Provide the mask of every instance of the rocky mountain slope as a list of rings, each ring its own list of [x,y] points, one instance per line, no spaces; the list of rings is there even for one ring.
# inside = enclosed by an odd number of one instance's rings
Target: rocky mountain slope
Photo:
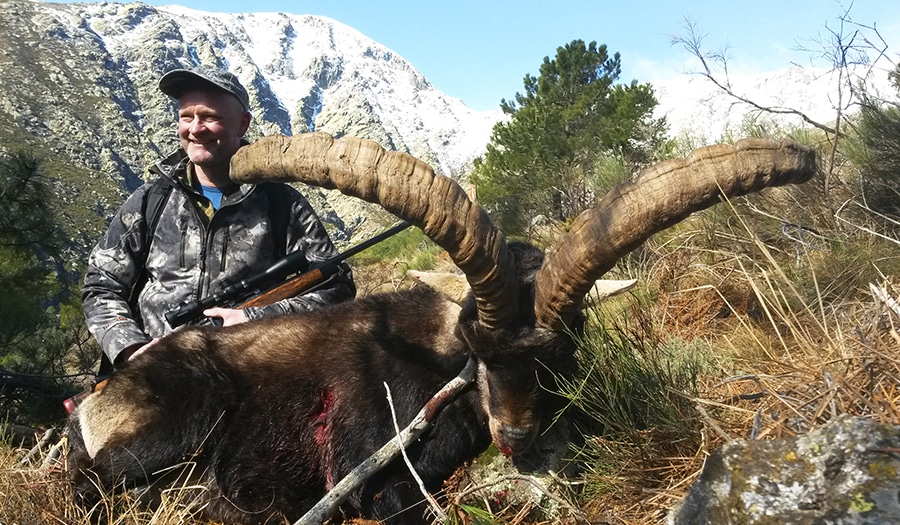
[[[457,177],[482,152],[498,114],[477,112],[437,90],[408,61],[354,30],[328,18],[279,14],[211,14],[175,6],[154,7],[139,3],[126,4],[104,3],[60,4],[28,0],[0,1],[0,151],[34,148],[45,160],[46,171],[58,186],[57,193],[67,206],[74,235],[84,249],[93,243],[126,194],[141,184],[144,171],[157,157],[175,147],[174,104],[155,87],[162,72],[199,63],[214,63],[236,72],[248,89],[255,118],[250,137],[273,133],[292,134],[315,130],[374,139],[388,149],[412,153],[448,176]],[[360,221],[360,211],[328,192],[314,192],[310,197],[341,236],[349,236]]]
[[[314,130],[372,138],[388,149],[410,152],[450,177],[459,177],[482,151],[501,112],[477,112],[439,91],[405,59],[355,30],[325,17],[271,13],[241,14],[206,13],[177,6],[154,7],[143,4],[93,3],[61,4],[30,0],[0,0],[0,152],[31,148],[44,158],[46,172],[55,185],[78,257],[92,245],[127,194],[140,184],[148,165],[175,146],[174,103],[158,91],[155,84],[165,70],[211,62],[235,71],[249,89],[254,117],[251,138],[273,133],[294,134]],[[718,141],[729,131],[738,131],[750,108],[718,93],[712,84],[699,76],[686,75],[665,81],[639,80],[653,83],[660,103],[657,116],[667,115],[674,137],[689,135],[696,146]],[[796,108],[827,123],[834,115],[834,82],[821,72],[794,68],[752,77],[731,78],[737,91],[762,104]],[[374,209],[331,192],[306,189],[307,194],[340,240],[372,230],[363,226]]]

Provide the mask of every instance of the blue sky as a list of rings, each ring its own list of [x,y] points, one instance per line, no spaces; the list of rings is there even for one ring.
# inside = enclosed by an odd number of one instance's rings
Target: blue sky
[[[620,80],[645,82],[677,75],[698,67],[681,47],[670,44],[674,35],[684,36],[684,19],[690,19],[704,36],[704,47],[711,51],[728,48],[732,73],[752,73],[787,67],[793,62],[805,65],[822,54],[822,43],[842,29],[838,18],[848,10],[852,21],[869,26],[875,23],[888,46],[891,59],[895,64],[900,54],[900,11],[895,0],[772,0],[738,1],[676,0],[667,2],[632,0],[606,2],[599,0],[517,0],[513,2],[484,0],[317,0],[313,1],[263,0],[245,1],[231,0],[150,0],[145,3],[156,5],[176,4],[204,11],[233,13],[250,12],[281,12],[327,16],[352,27],[405,57],[441,91],[464,100],[471,107],[478,110],[497,109],[502,98],[512,99],[522,88],[525,74],[537,75],[544,56],[554,57],[557,48],[575,39],[606,44],[610,52],[620,52],[624,71]],[[846,24],[844,34],[849,34],[854,27]]]

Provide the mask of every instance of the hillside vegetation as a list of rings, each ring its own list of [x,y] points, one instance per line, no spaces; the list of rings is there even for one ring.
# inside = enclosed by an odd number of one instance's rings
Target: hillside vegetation
[[[639,287],[590,311],[588,335],[581,345],[581,374],[568,391],[583,436],[571,451],[582,472],[563,493],[587,515],[614,523],[655,523],[685,492],[708,452],[729,438],[771,439],[803,433],[842,414],[864,415],[898,425],[899,342],[896,276],[900,267],[897,218],[867,208],[855,193],[865,175],[864,164],[845,156],[830,198],[825,200],[822,177],[800,187],[777,189],[717,206],[657,236],[619,264],[610,277],[637,277]],[[22,452],[4,447],[0,492],[0,521],[7,523],[87,523],[83,510],[73,505],[61,476],[17,465]],[[420,248],[424,240],[410,232],[405,240],[397,238],[395,250],[370,255],[359,274],[373,276],[361,288],[402,281],[402,271],[419,250],[399,255],[410,246]],[[186,523],[186,511],[174,493],[172,505],[152,514],[121,495],[106,503],[117,510],[115,524]],[[457,512],[495,522],[532,523],[539,519],[499,497],[489,505],[483,500],[457,502]],[[836,215],[829,212],[829,200],[845,203]],[[436,253],[424,266],[435,265]]]
[[[586,335],[579,343],[580,374],[560,393],[570,400],[566,417],[576,428],[568,455],[573,469],[553,480],[548,509],[512,500],[507,487],[525,478],[509,478],[478,493],[465,470],[448,483],[442,502],[454,523],[576,523],[659,524],[696,478],[706,456],[723,442],[736,438],[773,439],[805,433],[847,413],[891,424],[900,424],[900,213],[897,208],[900,167],[900,106],[895,92],[888,100],[864,96],[862,110],[849,115],[837,110],[835,122],[788,129],[762,117],[721,139],[726,143],[745,136],[790,137],[816,149],[821,166],[816,178],[801,186],[780,188],[718,204],[657,235],[621,261],[605,278],[638,278],[638,287],[589,309]],[[43,228],[59,220],[51,207],[35,206],[30,199],[43,193],[40,164],[27,155],[4,157],[2,198],[20,207],[0,206],[0,283],[4,312],[19,312],[0,321],[0,368],[3,372],[0,405],[8,435],[0,450],[0,523],[88,525],[88,510],[76,505],[57,463],[44,460],[46,445],[30,461],[22,462],[35,440],[14,423],[42,430],[63,425],[62,398],[82,387],[98,351],[83,330],[75,287],[78,279]],[[594,157],[586,158],[589,146],[557,144],[583,171],[565,179],[574,190],[573,209],[595,198],[633,168],[695,147],[688,140],[660,143],[655,121],[643,121],[654,126],[649,149],[624,155],[621,146],[640,142],[626,139]],[[352,262],[363,295],[410,285],[404,270],[442,268],[445,263],[441,252],[417,231],[408,231]],[[111,495],[102,503],[114,525],[198,523],[187,503],[196,487],[187,486],[167,492],[162,507],[150,511],[138,504],[133,494]],[[557,202],[551,196],[527,203],[528,210],[515,209],[515,195],[495,192],[494,210],[508,217],[516,235],[548,247],[573,217],[542,215],[541,220],[523,221]],[[43,214],[27,237],[18,236],[17,219],[23,206]],[[515,173],[500,158],[493,158],[480,176]],[[644,85],[632,85],[617,92],[636,91],[642,107],[654,101]],[[550,105],[536,104],[536,114],[548,114]],[[497,451],[489,450],[479,462],[493,461]],[[900,69],[892,74],[900,94]],[[583,44],[565,49],[596,50]],[[638,119],[633,129],[647,131]],[[555,189],[541,186],[547,196]]]

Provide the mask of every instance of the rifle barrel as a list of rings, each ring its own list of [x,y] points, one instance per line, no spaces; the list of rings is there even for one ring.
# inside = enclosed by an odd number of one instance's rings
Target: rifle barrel
[[[333,259],[345,260],[370,247],[412,226],[412,224],[406,221],[403,221],[387,230],[355,245],[338,255]]]

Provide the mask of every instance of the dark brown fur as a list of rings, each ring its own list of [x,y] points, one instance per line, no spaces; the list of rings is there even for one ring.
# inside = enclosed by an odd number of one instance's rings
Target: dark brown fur
[[[477,383],[444,408],[427,434],[407,451],[429,490],[436,491],[455,469],[485,449],[493,438],[506,453],[519,453],[530,444],[551,405],[540,401],[539,374],[543,385],[552,384],[550,370],[571,371],[575,366],[570,338],[533,327],[533,317],[526,314],[519,324],[504,330],[484,330],[474,319],[474,308],[459,308],[426,287],[405,292],[375,296],[312,313],[280,317],[228,328],[191,328],[171,334],[113,378],[105,390],[89,399],[70,421],[70,470],[79,495],[88,500],[98,497],[92,480],[99,479],[101,487],[140,486],[156,481],[153,473],[188,460],[194,466],[193,479],[210,490],[203,498],[209,516],[227,521],[256,522],[301,516],[337,481],[395,435],[383,383],[390,385],[400,425],[404,426],[436,391],[459,372],[472,352],[482,362]],[[422,498],[402,461],[396,460],[364,485],[346,505],[346,513],[398,523],[423,522]],[[523,304],[528,304],[534,267],[524,269]],[[138,415],[114,419],[119,428],[107,428],[106,413]]]

